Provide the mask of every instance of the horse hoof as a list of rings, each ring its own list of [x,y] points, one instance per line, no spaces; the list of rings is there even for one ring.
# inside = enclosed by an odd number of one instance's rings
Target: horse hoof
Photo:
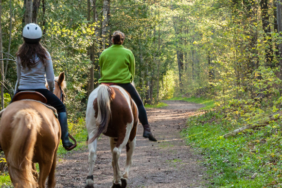
[[[123,187],[119,184],[113,184],[111,188],[121,188]]]
[[[127,187],[127,179],[123,178],[121,179],[122,183],[122,186],[120,187],[125,188]]]
[[[85,188],[94,188],[94,178],[92,174],[91,176],[87,176],[86,184]]]
[[[86,185],[85,188],[94,188],[94,185]]]

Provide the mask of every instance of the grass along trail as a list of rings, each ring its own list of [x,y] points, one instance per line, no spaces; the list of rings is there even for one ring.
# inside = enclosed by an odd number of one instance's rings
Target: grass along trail
[[[181,137],[179,133],[186,125],[187,117],[197,115],[196,110],[204,106],[195,104],[182,101],[164,101],[169,105],[161,108],[151,108],[147,110],[152,129],[159,142],[150,142],[142,137],[142,129],[141,125],[138,126],[137,143],[133,158],[133,164],[130,173],[128,184],[128,188],[147,187],[155,188],[159,187],[174,188],[190,188],[201,187],[205,184],[203,176],[205,172],[204,168],[200,166],[198,162],[201,158],[193,152]],[[77,187],[82,188],[85,184],[85,180],[88,170],[88,151],[85,146],[80,148],[80,151],[75,151],[67,154],[64,158],[59,160],[56,173],[57,183],[57,187]],[[94,172],[95,188],[103,188],[112,186],[113,173],[111,163],[112,156],[110,152],[109,137],[102,136],[98,142],[97,159]],[[124,169],[126,154],[124,149],[120,159],[120,165],[122,170]]]

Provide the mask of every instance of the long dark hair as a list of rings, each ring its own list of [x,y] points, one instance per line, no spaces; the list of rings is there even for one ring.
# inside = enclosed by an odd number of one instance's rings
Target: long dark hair
[[[18,52],[16,54],[19,58],[20,56],[21,64],[24,68],[28,67],[26,68],[30,69],[36,66],[39,62],[40,61],[35,61],[35,54],[43,64],[45,67],[46,65],[47,55],[47,51],[40,43],[32,44],[24,42],[19,48]]]
[[[119,31],[116,31],[114,32],[112,37],[113,39],[114,44],[116,44],[120,45],[124,42],[125,38],[125,34],[122,32],[118,30]]]

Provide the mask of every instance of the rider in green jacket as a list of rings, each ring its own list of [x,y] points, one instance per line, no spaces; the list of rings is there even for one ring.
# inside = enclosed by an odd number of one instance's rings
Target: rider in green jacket
[[[99,61],[101,77],[98,82],[100,83],[104,83],[117,85],[121,87],[127,91],[135,102],[138,108],[139,114],[139,119],[143,126],[144,130],[143,137],[147,138],[151,141],[157,141],[153,135],[151,131],[149,123],[148,124],[147,114],[142,101],[138,93],[132,83],[134,81],[135,71],[135,59],[133,54],[131,50],[127,49],[122,45],[125,39],[125,35],[120,31],[114,31],[112,39],[113,45],[107,49],[104,50],[100,56]]]

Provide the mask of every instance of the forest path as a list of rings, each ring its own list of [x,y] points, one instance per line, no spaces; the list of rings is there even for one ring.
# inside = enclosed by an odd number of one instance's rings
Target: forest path
[[[204,183],[203,176],[205,169],[197,163],[201,158],[197,155],[187,146],[180,136],[179,131],[185,127],[187,117],[197,114],[196,110],[202,107],[202,105],[195,104],[182,101],[165,101],[169,106],[157,109],[147,109],[148,117],[152,127],[152,130],[159,142],[150,142],[142,137],[143,129],[141,125],[138,124],[137,143],[133,158],[133,163],[128,182],[128,188],[146,187],[155,188],[159,187],[166,188],[189,188],[202,187]],[[56,173],[57,183],[57,187],[75,187],[84,188],[88,170],[88,150],[84,150],[71,153],[58,163]],[[110,152],[109,137],[102,136],[98,141],[97,161],[95,165],[94,174],[95,188],[107,188],[112,186],[113,172],[111,162],[112,156]],[[121,155],[120,161],[121,171],[125,166],[126,153],[124,148]]]

